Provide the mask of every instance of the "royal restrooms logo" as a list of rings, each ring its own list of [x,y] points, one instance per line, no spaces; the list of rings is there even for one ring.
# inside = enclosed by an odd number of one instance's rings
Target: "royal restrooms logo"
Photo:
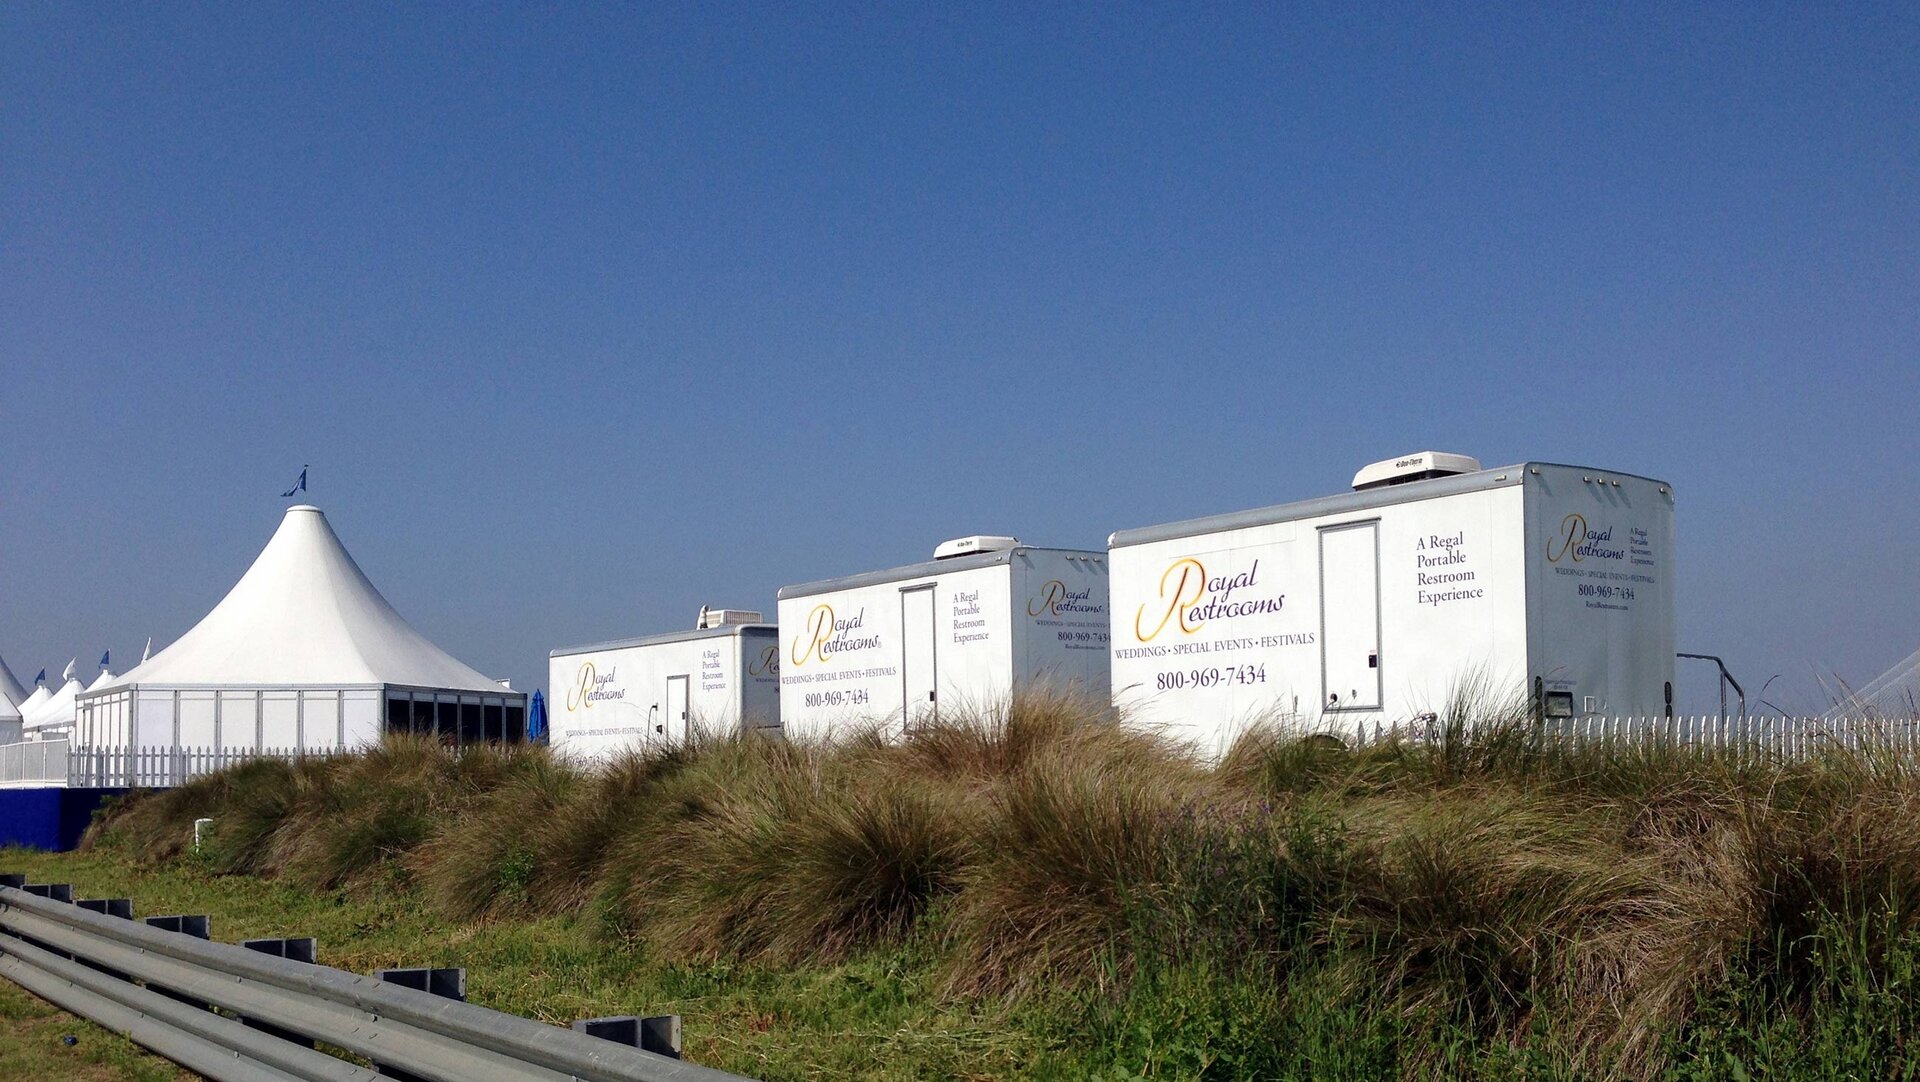
[[[811,661],[825,662],[839,654],[880,648],[879,635],[859,636],[854,633],[863,630],[865,612],[864,608],[851,618],[839,619],[830,605],[822,603],[813,608],[806,622],[806,630],[794,638],[792,661],[796,667],[805,665]]]
[[[1577,512],[1567,514],[1563,519],[1559,532],[1548,538],[1546,554],[1549,563],[1557,564],[1564,558],[1573,563],[1578,563],[1589,557],[1608,560],[1623,560],[1626,554],[1624,548],[1614,547],[1612,539],[1613,531],[1611,526],[1601,530],[1592,529],[1583,515]]]
[[[1141,604],[1136,613],[1134,629],[1138,642],[1151,642],[1175,622],[1182,633],[1192,635],[1210,620],[1280,612],[1284,604],[1284,592],[1258,597],[1260,560],[1256,559],[1247,570],[1231,574],[1211,575],[1199,558],[1185,557],[1171,563],[1161,576],[1157,600]],[[1157,621],[1151,632],[1144,626],[1148,611],[1156,613]]]
[[[608,686],[615,678],[618,669],[611,669],[605,674],[598,674],[595,665],[590,661],[582,664],[577,674],[575,686],[568,689],[566,705],[568,711],[591,709],[595,702],[624,699],[625,689],[613,689]]]
[[[1097,615],[1105,612],[1105,606],[1091,602],[1091,586],[1077,590],[1070,590],[1063,581],[1056,579],[1047,581],[1036,596],[1030,600],[1028,608],[1029,615],[1036,618],[1046,616]]]
[[[768,645],[754,661],[749,664],[748,675],[752,677],[779,677],[780,659],[777,643]]]

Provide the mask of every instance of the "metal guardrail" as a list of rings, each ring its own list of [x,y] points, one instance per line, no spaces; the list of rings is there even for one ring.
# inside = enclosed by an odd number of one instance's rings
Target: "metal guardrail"
[[[136,923],[125,900],[71,901],[71,888],[29,886],[14,876],[0,878],[0,974],[57,1006],[94,1021],[215,1082],[337,1082],[399,1078],[446,1082],[740,1082],[743,1077],[691,1064],[642,1048],[670,1032],[677,1052],[678,1019],[590,1019],[566,1030],[447,997],[452,986],[464,992],[463,970],[391,970],[367,977],[312,963],[311,939],[257,940],[242,946],[210,942],[205,917],[159,917]],[[327,1045],[376,1064],[373,1070],[316,1048]],[[451,981],[433,975],[461,974]]]

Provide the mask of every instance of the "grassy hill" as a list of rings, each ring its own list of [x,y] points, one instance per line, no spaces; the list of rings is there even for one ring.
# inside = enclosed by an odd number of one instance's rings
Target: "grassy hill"
[[[537,750],[450,752],[401,740],[352,758],[252,764],[174,791],[131,796],[111,809],[82,857],[34,857],[35,874],[132,879],[119,890],[214,914],[219,935],[316,933],[331,965],[466,964],[478,1001],[557,1022],[597,1013],[677,1010],[686,1016],[690,1058],[765,1078],[1203,1078],[1913,1076],[1906,1038],[1920,1020],[1913,981],[1920,950],[1920,771],[1888,753],[1836,753],[1805,763],[1733,762],[1658,744],[1543,748],[1526,723],[1457,709],[1441,741],[1359,748],[1256,730],[1216,764],[1110,724],[1102,708],[1032,699],[985,719],[920,732],[897,744],[860,736],[821,746],[724,739],[587,772]],[[210,843],[189,851],[192,819],[215,818]]]

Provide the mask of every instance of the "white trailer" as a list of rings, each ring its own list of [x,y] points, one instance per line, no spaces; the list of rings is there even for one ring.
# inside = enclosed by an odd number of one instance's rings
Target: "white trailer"
[[[1427,452],[1369,466],[1356,475],[1353,492],[1309,501],[1115,533],[1109,540],[1114,612],[1112,676],[1115,703],[1132,722],[1165,730],[1216,754],[1250,723],[1271,718],[1340,733],[1423,719],[1442,710],[1456,690],[1476,683],[1495,696],[1529,703],[1547,718],[1670,714],[1674,666],[1673,493],[1665,482],[1589,468],[1535,462],[1484,470],[1471,458]]]
[[[871,723],[896,736],[907,727],[987,709],[1022,690],[1041,685],[1103,699],[1108,693],[1108,584],[1104,553],[1023,546],[1015,538],[975,536],[941,544],[931,562],[785,588],[779,592],[778,613],[783,645],[780,685],[781,715],[789,737],[824,737]]]
[[[779,643],[776,626],[761,622],[761,613],[739,610],[703,610],[696,629],[554,650],[550,655],[550,745],[571,759],[603,760],[623,751],[683,743],[693,733],[753,732],[776,735],[780,732]]]

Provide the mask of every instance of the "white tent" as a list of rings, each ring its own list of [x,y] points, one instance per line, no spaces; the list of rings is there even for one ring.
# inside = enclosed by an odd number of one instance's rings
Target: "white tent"
[[[18,708],[23,718],[30,714],[52,697],[53,693],[42,683],[37,682],[33,692],[19,704]]]
[[[436,733],[448,741],[520,740],[524,734],[526,695],[510,691],[444,652],[413,629],[366,578],[317,507],[302,505],[289,508],[279,528],[244,576],[206,617],[171,645],[104,687],[81,693],[77,743],[94,748],[159,747],[285,748],[319,749],[366,745],[388,730]]]
[[[100,672],[93,682],[84,689],[89,692],[96,691],[111,685],[119,679],[107,665],[103,664]]]
[[[19,704],[27,699],[28,695],[4,660],[0,658],[0,745],[21,741],[23,717]]]
[[[35,704],[22,711],[23,736],[30,740],[63,738],[71,734],[75,721],[77,696],[84,689],[74,675],[75,663],[71,661],[64,673],[62,687],[39,700],[39,692],[28,700]]]
[[[7,719],[18,720],[20,716],[19,707],[30,695],[6,663],[4,658],[0,658],[0,720]]]

